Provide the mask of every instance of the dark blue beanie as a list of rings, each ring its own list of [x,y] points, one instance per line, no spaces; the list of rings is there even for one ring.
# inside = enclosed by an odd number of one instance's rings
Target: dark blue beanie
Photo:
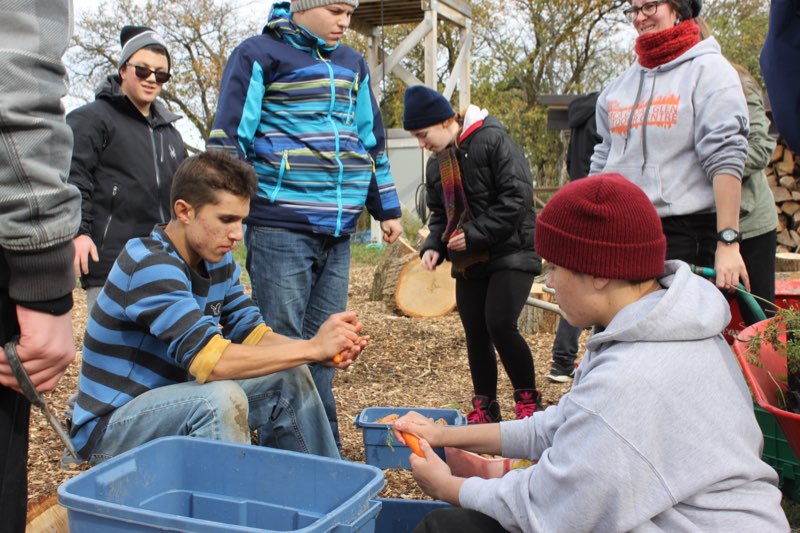
[[[443,122],[456,114],[448,100],[438,92],[424,85],[417,85],[409,87],[405,92],[404,101],[403,126],[405,130],[411,131],[420,129]]]

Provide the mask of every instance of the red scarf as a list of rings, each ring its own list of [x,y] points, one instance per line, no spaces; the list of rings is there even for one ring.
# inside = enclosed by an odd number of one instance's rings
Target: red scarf
[[[700,42],[700,29],[693,18],[682,22],[674,27],[656,32],[646,33],[637,38],[635,46],[639,64],[646,68],[654,68],[664,64],[678,57],[695,45]]]

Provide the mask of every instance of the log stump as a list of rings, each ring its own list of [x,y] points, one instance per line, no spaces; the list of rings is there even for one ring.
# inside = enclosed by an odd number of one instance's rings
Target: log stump
[[[540,333],[555,333],[558,325],[559,315],[553,312],[529,305],[525,305],[520,315],[518,322],[518,327],[520,332],[527,335],[532,335]],[[549,293],[544,292],[544,283],[534,283],[530,292],[530,296],[544,301],[555,303],[555,297]]]

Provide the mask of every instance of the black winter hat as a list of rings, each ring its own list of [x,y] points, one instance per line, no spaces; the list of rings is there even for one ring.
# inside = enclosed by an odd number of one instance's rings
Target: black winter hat
[[[424,85],[416,85],[410,87],[405,91],[404,100],[403,126],[405,130],[411,131],[420,129],[443,122],[456,114],[451,105],[445,97],[436,91]]]
[[[122,48],[122,52],[118,68],[122,68],[129,59],[139,50],[147,46],[153,45],[157,45],[163,48],[166,53],[168,64],[168,69],[171,69],[171,60],[165,39],[151,28],[146,26],[125,25],[120,32],[120,43]]]
[[[679,18],[682,20],[687,20],[698,17],[702,9],[702,0],[682,0],[680,3],[680,8],[678,11]]]

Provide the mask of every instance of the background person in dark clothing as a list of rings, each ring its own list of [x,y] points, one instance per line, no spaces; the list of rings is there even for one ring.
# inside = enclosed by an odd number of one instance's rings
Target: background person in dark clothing
[[[82,204],[80,229],[75,240],[75,276],[81,276],[81,284],[87,291],[87,309],[91,310],[117,256],[129,239],[148,235],[155,224],[168,222],[170,215],[169,196],[172,176],[186,154],[182,138],[173,123],[181,117],[170,112],[156,99],[170,76],[171,61],[164,39],[150,28],[142,26],[124,26],[120,34],[122,52],[117,73],[109,76],[98,88],[95,101],[71,112],[66,118],[76,140],[68,181],[81,190]]]
[[[61,99],[66,93],[66,71],[60,59],[69,42],[72,14],[69,0],[38,1],[22,0],[0,4],[0,133],[0,302],[0,344],[4,345],[18,334],[17,352],[25,370],[39,392],[52,390],[76,355],[70,312],[75,281],[71,266],[74,254],[72,239],[77,229],[80,202],[78,191],[65,183],[73,139],[65,121]],[[3,532],[22,533],[26,527],[28,430],[30,408],[6,359],[4,349],[0,351],[0,527]]]
[[[518,419],[527,417],[540,407],[541,399],[535,385],[534,364],[529,347],[517,328],[518,317],[527,299],[535,276],[541,269],[541,261],[534,251],[534,234],[533,180],[525,157],[497,120],[472,104],[458,117],[449,102],[433,89],[418,85],[409,88],[405,93],[404,128],[417,138],[420,146],[436,154],[428,161],[426,172],[426,198],[431,215],[428,225],[431,232],[421,248],[422,266],[433,271],[447,256],[453,264],[452,273],[456,280],[456,299],[460,317],[465,330],[469,362],[474,391],[472,410],[467,416],[469,423],[486,423],[500,421],[501,415],[497,400],[497,376],[496,349],[514,387],[515,412]]]
[[[580,96],[572,101],[568,107],[568,123],[570,130],[570,139],[568,147],[567,168],[570,181],[582,178],[589,174],[591,163],[591,158],[595,145],[603,140],[597,133],[596,122],[596,105],[599,91]],[[552,349],[552,362],[551,369],[547,376],[551,381],[562,383],[569,381],[574,375],[579,346],[579,339],[583,329],[573,326],[563,319],[559,319],[556,335]]]

